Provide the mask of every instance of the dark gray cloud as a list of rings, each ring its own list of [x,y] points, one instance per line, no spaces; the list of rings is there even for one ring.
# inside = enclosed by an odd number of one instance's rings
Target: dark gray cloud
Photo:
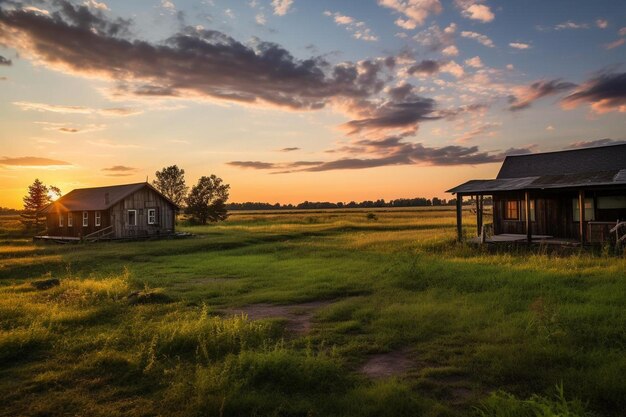
[[[592,108],[598,112],[603,112],[617,110],[617,111],[626,112],[626,73],[604,73],[587,81],[571,94],[562,99],[562,102],[565,107],[574,107],[579,104],[586,103],[591,104]]]
[[[572,143],[567,147],[570,149],[575,149],[593,147],[611,145],[626,144],[626,140],[616,140],[608,138],[592,140],[587,140],[577,141]]]
[[[296,147],[286,147],[279,150],[282,152],[291,152],[300,150],[302,148]]]
[[[530,153],[531,148],[512,148],[505,151],[488,152],[482,151],[476,146],[469,147],[456,145],[440,147],[430,147],[423,144],[406,142],[400,137],[389,137],[381,140],[359,140],[340,149],[341,152],[356,155],[329,161],[319,162],[312,162],[301,161],[293,163],[269,163],[257,161],[237,161],[228,163],[233,166],[263,170],[281,170],[273,173],[315,172],[335,170],[360,169],[399,165],[432,165],[439,166],[472,165],[501,162],[506,155]],[[375,156],[369,158],[359,157],[363,154]]]
[[[576,85],[576,84],[558,79],[552,80],[543,80],[537,81],[526,87],[516,92],[516,94],[509,97],[510,106],[507,108],[511,111],[518,111],[524,109],[529,108],[533,102],[543,97],[560,93],[573,89]]]
[[[68,162],[48,158],[29,156],[23,157],[0,157],[0,165],[11,166],[28,166],[33,167],[56,166],[61,166],[72,165]]]
[[[420,74],[431,75],[439,72],[441,65],[438,61],[432,60],[423,60],[418,63],[411,66],[407,71],[410,75],[414,75],[416,73]]]
[[[385,60],[365,60],[358,63],[344,63],[332,66],[322,58],[296,59],[286,50],[277,44],[258,40],[251,44],[243,44],[221,32],[188,27],[158,44],[129,38],[130,22],[122,19],[110,19],[100,12],[64,1],[57,1],[55,11],[48,15],[21,9],[0,9],[0,42],[32,55],[52,66],[89,76],[106,76],[121,83],[140,84],[127,92],[143,95],[178,95],[189,94],[201,97],[210,97],[250,103],[265,103],[297,109],[316,109],[324,107],[331,98],[367,98],[379,92],[384,86],[382,74],[392,63]]]
[[[8,59],[1,55],[0,56],[0,66],[11,66],[12,64],[12,60]]]

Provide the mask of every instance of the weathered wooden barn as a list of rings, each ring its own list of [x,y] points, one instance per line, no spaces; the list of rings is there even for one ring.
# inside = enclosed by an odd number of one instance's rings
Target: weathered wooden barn
[[[493,232],[492,241],[532,241],[554,239],[584,243],[596,243],[619,238],[619,230],[626,220],[626,144],[532,154],[507,156],[496,178],[489,180],[471,180],[447,191],[457,195],[457,225],[458,239],[462,240],[462,197],[471,197],[475,202],[477,225],[477,234],[485,240],[483,196],[493,196]]]
[[[178,206],[146,182],[142,183],[92,188],[76,189],[63,196],[45,208],[47,228],[47,237],[62,240],[86,240],[136,238],[173,234],[175,230],[175,217]]]

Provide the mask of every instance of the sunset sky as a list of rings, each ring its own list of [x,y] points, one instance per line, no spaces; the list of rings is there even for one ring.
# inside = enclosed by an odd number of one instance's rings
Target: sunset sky
[[[626,2],[611,0],[515,1],[475,0],[363,0],[355,1],[281,0],[211,1],[154,0],[0,1],[0,206],[19,207],[27,186],[37,178],[66,192],[76,188],[153,180],[155,170],[174,163],[186,170],[189,185],[202,175],[216,174],[231,184],[231,201],[293,202],[407,198],[421,196],[450,198],[443,191],[469,179],[494,177],[505,154],[556,150],[626,141]]]

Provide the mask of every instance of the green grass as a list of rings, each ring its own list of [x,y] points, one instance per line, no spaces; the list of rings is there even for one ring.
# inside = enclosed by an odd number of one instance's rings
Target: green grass
[[[23,237],[13,217],[0,218],[0,381],[1,415],[178,416],[588,416],[615,416],[626,408],[626,258],[586,251],[550,252],[520,248],[491,251],[455,244],[454,211],[443,209],[388,209],[234,213],[227,222],[216,225],[181,228],[196,235],[190,239],[77,245],[38,245]],[[245,315],[227,315],[221,311],[256,303],[289,304],[322,300],[333,301],[315,312],[310,334],[291,334],[282,319],[251,320]],[[403,351],[413,364],[403,376],[371,380],[357,371],[370,354]],[[29,282],[48,277],[60,278],[61,286],[37,292]],[[476,229],[468,212],[465,232],[470,236]]]

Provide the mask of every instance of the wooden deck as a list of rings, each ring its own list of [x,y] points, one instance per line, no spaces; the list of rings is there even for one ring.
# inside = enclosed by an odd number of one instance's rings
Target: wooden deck
[[[531,239],[531,243],[536,244],[561,245],[564,246],[579,246],[580,244],[579,240],[561,238],[557,238],[547,235],[532,235]],[[524,234],[500,234],[487,237],[484,243],[491,244],[522,243],[527,243],[527,236]],[[480,244],[482,243],[480,235],[476,237],[467,240],[469,243]]]

